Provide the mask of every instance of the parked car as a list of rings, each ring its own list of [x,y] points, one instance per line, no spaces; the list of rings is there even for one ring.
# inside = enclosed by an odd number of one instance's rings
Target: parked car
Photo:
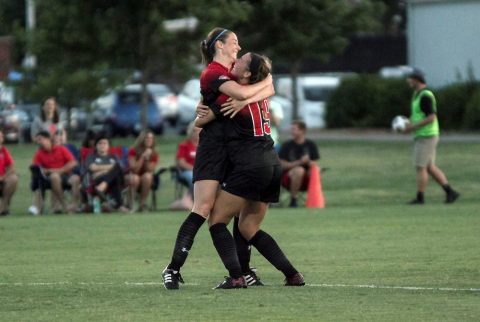
[[[188,124],[195,119],[196,115],[196,109],[197,105],[201,98],[200,89],[200,83],[199,79],[191,79],[184,84],[183,88],[177,97],[178,99],[178,118],[177,127],[180,134],[185,134]]]
[[[5,142],[28,142],[30,137],[30,127],[31,121],[27,113],[23,110],[18,108],[13,104],[5,108],[0,111],[0,125],[3,130]]]
[[[141,102],[142,92],[138,89],[126,89],[113,92],[113,104],[107,115],[107,118],[103,128],[113,136],[118,134],[123,135],[132,134],[137,135],[141,130],[141,110],[142,106]],[[147,127],[157,134],[163,134],[164,128],[164,118],[161,110],[150,93],[148,94],[147,117]]]
[[[297,78],[298,115],[302,119],[305,121],[308,128],[324,128],[326,124],[325,122],[326,104],[331,93],[340,84],[341,76],[315,76],[301,76]],[[290,100],[292,100],[291,78],[288,76],[277,78],[275,84],[276,93],[281,96]]]
[[[109,116],[111,113],[116,95],[115,91],[112,91],[98,98],[92,102],[92,111],[90,116],[91,118],[91,129],[97,132],[104,130],[104,128],[109,121]]]
[[[400,66],[386,66],[382,67],[379,71],[379,75],[383,78],[404,78],[409,74],[412,72],[412,67],[403,65],[398,65]]]
[[[147,89],[150,93],[156,102],[157,106],[162,110],[163,118],[173,125],[177,124],[178,114],[178,102],[177,97],[168,85],[159,83],[147,83]],[[126,90],[139,91],[141,90],[141,84],[130,84],[125,87]]]
[[[18,104],[12,109],[3,109],[0,113],[0,122],[4,130],[5,138],[7,142],[31,142],[31,136],[30,129],[34,118],[40,114],[40,104]],[[75,137],[83,135],[87,128],[87,114],[83,108],[71,108],[69,128]],[[67,109],[63,107],[59,107],[60,119],[67,127]]]

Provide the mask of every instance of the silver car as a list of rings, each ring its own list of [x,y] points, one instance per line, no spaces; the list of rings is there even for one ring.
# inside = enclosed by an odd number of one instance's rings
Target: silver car
[[[185,83],[181,92],[177,95],[178,103],[178,122],[177,127],[180,134],[184,134],[189,123],[195,119],[196,115],[196,109],[197,105],[201,98],[200,89],[200,83],[199,79],[191,79]]]

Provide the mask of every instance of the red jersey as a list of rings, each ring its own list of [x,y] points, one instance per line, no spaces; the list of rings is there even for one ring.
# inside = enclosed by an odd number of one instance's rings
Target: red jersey
[[[246,106],[232,119],[227,120],[228,124],[226,128],[226,131],[228,139],[258,139],[262,140],[264,139],[269,140],[271,135],[270,122],[269,101],[266,99],[262,101],[253,103]]]
[[[153,162],[156,165],[158,163],[159,159],[158,153],[154,152],[150,155],[148,162],[149,163]],[[136,161],[137,159],[138,161],[139,157],[137,157],[137,154],[134,148],[130,148],[130,149],[128,152],[128,157],[134,157]],[[145,173],[146,172],[145,169],[146,164],[144,164],[144,168],[141,169],[140,170],[137,174],[141,175]]]
[[[5,175],[6,171],[6,168],[13,165],[13,159],[10,154],[8,150],[5,146],[2,146],[0,149],[0,175]]]
[[[219,87],[224,83],[231,80],[235,80],[229,69],[217,62],[212,61],[203,71],[200,77],[200,85],[201,93],[203,97],[203,104],[210,106],[214,103],[220,105],[224,103],[229,97],[219,91]]]
[[[178,146],[176,157],[177,160],[182,159],[183,159],[190,165],[194,166],[196,154],[196,151],[197,147],[191,141],[187,140],[181,142]]]
[[[75,157],[71,153],[66,147],[59,145],[53,145],[50,151],[40,148],[34,155],[32,163],[46,169],[59,169],[65,166],[69,161],[75,161]]]
[[[226,82],[234,79],[233,75],[231,75],[230,70],[226,67],[217,62],[212,61],[201,74],[200,79],[200,87],[203,100],[203,104],[209,106],[217,117],[218,118],[220,115],[219,106],[228,100],[228,96],[219,91],[219,87]],[[217,119],[209,123],[205,125],[200,133],[200,145],[207,144],[222,144],[224,135],[224,124]]]

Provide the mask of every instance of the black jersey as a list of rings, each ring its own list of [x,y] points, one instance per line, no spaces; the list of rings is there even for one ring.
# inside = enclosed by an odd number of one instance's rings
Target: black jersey
[[[270,135],[270,117],[268,99],[263,101],[250,104],[246,106],[232,119],[228,118],[225,119],[225,131],[228,156],[233,166],[239,169],[250,169],[280,164],[278,157],[273,147],[274,143]]]
[[[309,139],[305,139],[305,142],[302,144],[297,144],[292,140],[286,141],[288,142],[283,143],[280,149],[279,154],[280,159],[290,162],[296,161],[301,159],[305,155],[309,156],[310,160],[315,161],[320,159],[320,155],[317,147],[315,143]],[[305,168],[308,168],[308,165],[304,165]]]

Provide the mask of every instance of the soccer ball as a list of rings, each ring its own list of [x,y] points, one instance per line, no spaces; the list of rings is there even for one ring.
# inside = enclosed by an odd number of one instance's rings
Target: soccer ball
[[[407,124],[410,122],[408,118],[402,115],[395,116],[391,123],[392,129],[393,131],[397,131],[396,132],[405,130]]]

